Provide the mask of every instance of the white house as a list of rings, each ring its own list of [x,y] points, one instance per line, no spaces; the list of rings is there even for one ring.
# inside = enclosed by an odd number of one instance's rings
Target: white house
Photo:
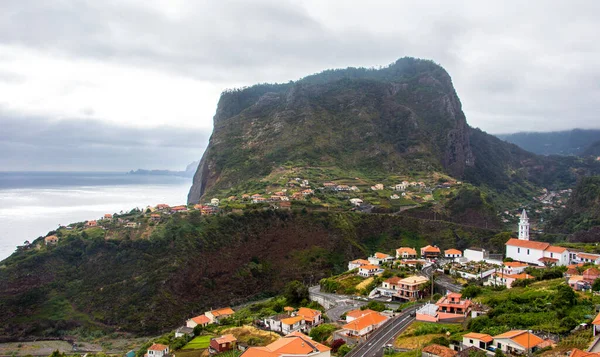
[[[371,263],[367,260],[363,259],[355,259],[357,260],[350,261],[348,264],[348,270],[351,270],[356,269],[363,265],[368,265]]]
[[[522,279],[533,279],[536,278],[526,273],[514,274],[509,274],[497,272],[492,275],[483,285],[490,286],[506,286],[507,288],[511,288],[513,283],[517,280]]]
[[[491,335],[480,333],[471,332],[463,335],[463,344],[464,348],[472,346],[480,349],[485,350],[491,345],[493,341],[493,337]]]
[[[460,250],[454,249],[449,249],[444,251],[444,257],[450,259],[458,258],[462,257],[462,253]]]
[[[211,201],[210,205],[211,204],[213,206],[218,206],[220,204],[220,200],[217,198],[212,198]]]
[[[358,207],[359,206],[363,203],[363,200],[359,198],[353,198],[349,200],[351,204]]]
[[[596,254],[586,253],[577,253],[576,255],[578,264],[579,263],[592,263],[598,265],[600,265],[600,255]]]
[[[408,182],[406,181],[401,182],[403,183],[397,184],[394,186],[394,190],[396,191],[404,191],[406,190],[408,186]]]
[[[359,270],[358,275],[360,276],[367,277],[371,277],[377,275],[382,274],[384,270],[379,267],[380,266],[372,265],[364,265],[359,267]]]
[[[294,317],[290,317],[283,319],[281,319],[281,332],[285,335],[287,335],[293,332],[299,331],[303,329],[305,325],[305,321],[303,317],[301,316],[292,316]]]
[[[417,255],[416,249],[407,247],[403,247],[396,249],[396,258],[399,259],[414,259],[418,256]]]
[[[506,257],[511,258],[517,261],[543,266],[544,251],[551,245],[545,242],[540,242],[511,238],[506,243]]]
[[[146,356],[149,357],[161,357],[165,356],[169,354],[169,347],[165,345],[154,343],[156,344],[154,344],[148,348]]]
[[[473,261],[477,262],[484,261],[487,257],[487,255],[485,249],[479,248],[475,248],[471,248],[465,249],[463,255],[468,261]]]
[[[211,320],[205,315],[201,315],[192,318],[186,321],[186,327],[194,329],[193,328],[199,325],[202,326],[206,326],[211,323]]]
[[[389,318],[374,311],[373,311],[360,317],[354,319],[343,326],[343,328],[349,336],[363,337],[379,327],[389,319]]]
[[[368,257],[368,261],[373,265],[380,265],[387,262],[392,262],[394,259],[394,257],[384,253],[377,252],[373,254],[373,256]]]
[[[501,350],[505,353],[514,354],[522,354],[535,351],[537,346],[543,342],[544,340],[528,331],[522,330],[514,330],[495,336],[494,337],[493,347]]]

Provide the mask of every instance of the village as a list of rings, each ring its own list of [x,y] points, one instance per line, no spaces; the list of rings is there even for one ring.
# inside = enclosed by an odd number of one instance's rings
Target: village
[[[516,356],[547,353],[559,348],[562,352],[569,336],[587,334],[587,340],[570,349],[570,356],[581,357],[600,356],[600,269],[600,255],[532,240],[527,212],[523,210],[519,216],[518,237],[507,239],[505,254],[491,254],[483,247],[473,247],[462,250],[451,248],[443,250],[436,246],[412,247],[399,247],[392,252],[375,252],[369,256],[349,261],[347,272],[337,277],[323,279],[319,286],[307,287],[308,300],[285,305],[291,301],[274,298],[266,302],[235,309],[226,306],[182,319],[182,326],[173,331],[169,338],[158,339],[144,350],[144,357],[187,356],[344,356],[370,356],[372,352],[400,356],[420,353],[423,357],[486,356]],[[487,288],[493,295],[550,282],[557,290],[566,289],[573,294],[571,299],[588,299],[590,304],[583,322],[576,321],[564,334],[535,331],[528,326],[516,328],[474,328],[474,321],[484,321],[494,309],[489,299],[477,299],[477,292]],[[159,222],[164,215],[197,210],[203,215],[218,213],[219,199],[214,199],[208,204],[191,207],[159,205],[146,211],[152,222]],[[416,347],[399,341],[410,341],[420,329],[447,332],[424,335],[437,337]],[[101,227],[116,218],[106,214],[101,220],[85,222],[86,227]],[[60,243],[57,235],[48,235],[44,240],[48,247]],[[138,223],[117,218],[125,227],[138,228]],[[261,196],[243,198],[260,201]]]

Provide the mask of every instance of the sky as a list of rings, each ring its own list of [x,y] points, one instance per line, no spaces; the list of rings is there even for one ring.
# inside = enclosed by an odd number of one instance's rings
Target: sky
[[[126,170],[138,168],[183,169],[189,163],[200,158],[208,142],[219,95],[225,89],[261,83],[286,82],[331,68],[385,66],[404,56],[431,59],[443,66],[451,75],[469,124],[491,133],[562,130],[576,128],[600,128],[596,110],[600,99],[600,43],[596,40],[600,29],[600,2],[594,1],[412,1],[331,1],[309,0],[288,1],[116,0],[3,0],[0,20],[0,171],[25,170]]]

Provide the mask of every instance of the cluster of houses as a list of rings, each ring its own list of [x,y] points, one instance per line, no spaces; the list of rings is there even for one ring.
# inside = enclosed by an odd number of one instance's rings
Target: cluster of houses
[[[473,304],[471,300],[462,298],[462,294],[458,293],[450,293],[442,297],[435,303],[427,303],[416,311],[416,318],[418,321],[433,322],[463,322],[471,311]]]
[[[266,327],[267,328],[272,331],[279,332],[285,335],[296,332],[303,332],[308,333],[314,327],[320,325],[323,321],[322,315],[320,311],[304,307],[299,308],[297,311],[291,307],[284,307],[284,313],[276,315],[266,318],[263,322]]]

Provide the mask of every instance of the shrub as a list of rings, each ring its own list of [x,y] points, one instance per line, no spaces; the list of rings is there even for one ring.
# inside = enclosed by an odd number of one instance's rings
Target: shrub
[[[336,329],[337,329],[335,325],[331,324],[322,324],[318,326],[313,328],[310,332],[309,336],[318,342],[323,342],[329,338]]]
[[[345,342],[343,339],[335,339],[337,340],[333,340],[331,346],[331,351],[334,353],[338,352],[339,348],[346,343]]]

